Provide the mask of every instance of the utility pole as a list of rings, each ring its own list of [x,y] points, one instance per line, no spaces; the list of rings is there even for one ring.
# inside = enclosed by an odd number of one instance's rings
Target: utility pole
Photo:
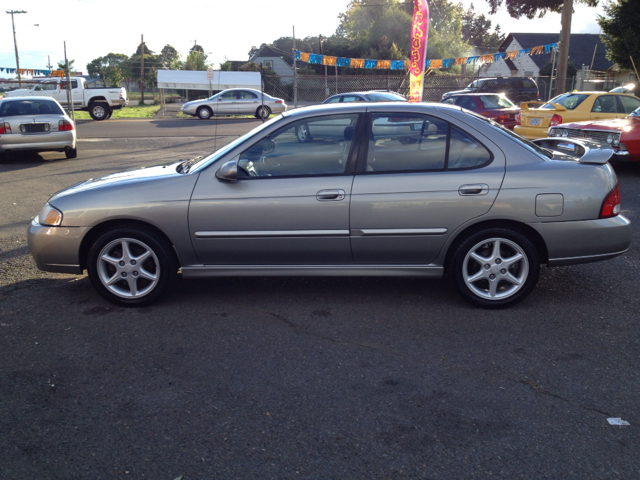
[[[293,44],[294,55],[293,59],[294,75],[294,105],[296,109],[298,107],[297,92],[298,83],[297,80],[297,73],[295,49],[296,49],[295,38],[295,26],[293,26],[293,38],[292,36]]]
[[[144,106],[144,49],[145,51],[144,46],[143,35],[141,35],[141,100],[140,104]]]
[[[557,79],[556,86],[556,95],[563,94],[566,90],[567,72],[569,53],[570,38],[573,4],[573,0],[564,0],[564,4],[562,12],[562,28],[560,36],[560,41],[558,61]]]
[[[324,67],[325,83],[325,94],[327,98],[329,95],[328,83],[327,78],[327,66],[325,63]],[[323,56],[323,51],[322,42],[323,40],[322,35],[319,35],[319,54]]]
[[[23,10],[11,10],[5,12],[11,15],[13,31],[14,45],[16,61],[18,77],[19,84],[19,88],[22,88],[21,79],[19,58],[16,35],[14,20],[14,14],[28,13]]]

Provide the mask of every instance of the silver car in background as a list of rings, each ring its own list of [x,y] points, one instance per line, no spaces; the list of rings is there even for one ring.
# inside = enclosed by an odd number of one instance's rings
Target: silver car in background
[[[198,117],[201,119],[208,119],[216,115],[253,115],[257,118],[267,118],[272,114],[278,114],[287,110],[287,106],[283,99],[274,97],[267,94],[263,94],[258,90],[246,88],[238,88],[232,89],[224,90],[206,99],[187,102],[181,106],[181,112],[184,114]]]
[[[493,309],[510,306],[524,299],[535,287],[541,264],[560,266],[610,259],[627,251],[631,240],[630,222],[620,214],[620,193],[616,176],[607,161],[612,152],[573,139],[543,139],[540,147],[491,121],[452,105],[395,102],[315,106],[284,113],[206,157],[108,175],[81,183],[53,195],[29,226],[28,242],[37,266],[42,270],[80,274],[86,269],[94,288],[109,301],[125,306],[147,305],[165,294],[180,268],[183,278],[230,276],[389,276],[450,277],[462,296],[475,305]],[[301,125],[312,135],[299,138]]]
[[[13,97],[0,100],[0,157],[10,158],[13,152],[24,152],[29,151],[38,152],[55,151],[64,152],[68,159],[77,158],[76,131],[73,123],[56,100],[49,97]]]

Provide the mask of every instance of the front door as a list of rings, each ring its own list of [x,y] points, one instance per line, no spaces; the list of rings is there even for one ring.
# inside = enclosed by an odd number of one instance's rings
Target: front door
[[[192,196],[189,212],[189,226],[195,251],[203,265],[343,265],[352,263],[349,234],[349,205],[353,180],[352,167],[352,132],[348,131],[340,138],[321,136],[300,140],[297,135],[301,122],[292,122],[250,146],[237,157],[238,180],[232,182],[219,180],[214,173],[221,166],[216,164],[201,172]],[[305,125],[313,132],[316,122],[322,122],[324,131],[331,122],[344,131],[354,127],[344,125],[356,124],[358,114],[341,114],[305,120]]]
[[[479,141],[458,128],[440,119],[425,114],[373,114],[365,171],[355,177],[352,191],[351,218],[352,252],[356,264],[428,264],[434,261],[446,241],[456,228],[473,218],[487,213],[495,200],[503,179],[505,170],[505,157],[499,150],[491,151]]]

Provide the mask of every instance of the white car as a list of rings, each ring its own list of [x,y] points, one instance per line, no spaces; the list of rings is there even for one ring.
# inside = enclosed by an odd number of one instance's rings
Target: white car
[[[258,118],[267,118],[273,113],[278,114],[287,110],[287,106],[283,99],[274,97],[267,94],[263,94],[258,90],[246,88],[238,88],[224,90],[207,99],[186,102],[181,108],[182,113],[187,115],[196,116],[202,119],[208,119],[215,115],[253,115]]]
[[[32,96],[30,97],[13,97],[0,100],[0,157],[8,158],[15,152],[33,151],[37,152],[52,151],[64,152],[68,159],[77,158],[76,133],[74,124],[64,111],[60,104],[54,98]]]

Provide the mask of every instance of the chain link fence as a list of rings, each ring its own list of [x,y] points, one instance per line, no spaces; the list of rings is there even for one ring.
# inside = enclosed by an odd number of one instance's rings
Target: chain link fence
[[[296,82],[293,76],[263,76],[265,93],[283,99],[293,107],[296,97],[299,105],[319,104],[331,95],[342,93],[375,90],[384,90],[393,91],[409,97],[409,75],[392,75],[317,75],[307,76],[299,75]],[[439,102],[444,94],[451,91],[461,90],[478,78],[477,76],[463,76],[439,75],[425,77],[423,88],[423,101],[430,102]],[[537,84],[540,100],[546,100],[550,99],[554,91],[551,77],[532,77]],[[506,91],[508,97],[516,97],[510,91],[513,84],[509,81],[509,77],[495,79],[498,84],[494,91]],[[567,83],[567,91],[574,89],[575,79],[569,79]]]

